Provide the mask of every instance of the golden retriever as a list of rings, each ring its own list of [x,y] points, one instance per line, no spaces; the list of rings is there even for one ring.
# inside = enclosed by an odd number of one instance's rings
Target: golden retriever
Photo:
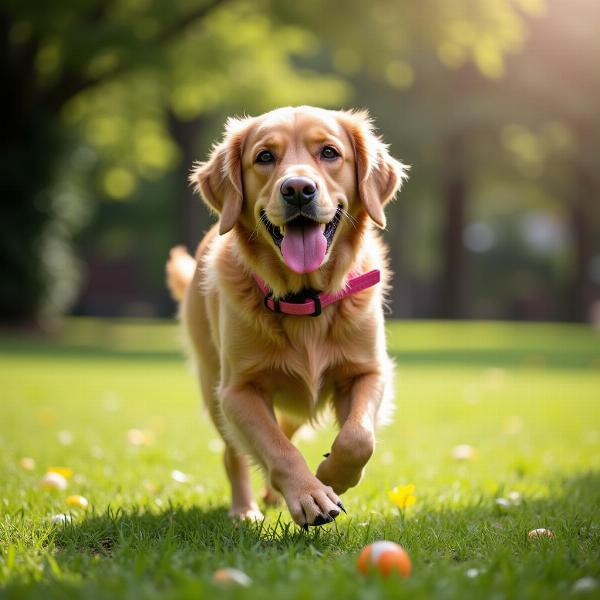
[[[200,243],[194,259],[179,247],[172,250],[167,266],[168,282],[174,296],[181,301],[180,311],[206,406],[225,443],[224,465],[232,487],[231,517],[262,518],[250,486],[248,456],[263,468],[267,483],[264,500],[271,503],[283,496],[293,520],[304,528],[333,521],[344,508],[338,496],[358,483],[374,450],[376,425],[388,415],[392,388],[392,364],[386,351],[382,302],[388,279],[385,249],[375,227],[385,228],[384,205],[396,195],[408,168],[390,156],[365,112],[327,110],[305,106],[281,108],[257,117],[228,120],[223,141],[214,147],[208,161],[197,164],[190,179],[219,220]],[[291,439],[302,423],[313,422],[326,407],[332,408],[341,429],[314,475]],[[380,270],[382,282],[353,289],[355,279]],[[299,303],[308,308],[311,315],[293,313]]]

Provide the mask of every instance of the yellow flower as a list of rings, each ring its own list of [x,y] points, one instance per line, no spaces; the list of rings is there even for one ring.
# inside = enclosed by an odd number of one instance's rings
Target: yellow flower
[[[413,494],[415,489],[415,484],[409,484],[404,486],[397,486],[388,492],[388,495],[391,501],[399,508],[403,510],[412,505],[416,502],[416,498]]]
[[[73,469],[68,467],[50,467],[47,469],[47,473],[54,473],[60,475],[66,479],[70,479],[73,475]]]

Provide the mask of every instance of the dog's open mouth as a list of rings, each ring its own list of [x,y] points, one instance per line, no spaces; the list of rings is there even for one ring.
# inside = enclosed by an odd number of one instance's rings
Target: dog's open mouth
[[[274,242],[280,249],[284,261],[289,268],[298,273],[309,273],[320,267],[331,244],[342,215],[342,206],[339,205],[333,218],[329,223],[323,224],[305,216],[300,215],[287,222],[284,226],[278,227],[269,221],[264,210],[261,213],[261,219]]]

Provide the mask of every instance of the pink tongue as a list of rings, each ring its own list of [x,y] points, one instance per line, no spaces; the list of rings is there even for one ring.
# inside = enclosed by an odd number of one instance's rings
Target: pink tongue
[[[295,225],[288,225],[285,229],[285,234],[281,244],[281,249],[282,255],[287,266],[296,273],[308,273],[314,271],[320,267],[325,257],[327,249],[327,241],[318,223]]]

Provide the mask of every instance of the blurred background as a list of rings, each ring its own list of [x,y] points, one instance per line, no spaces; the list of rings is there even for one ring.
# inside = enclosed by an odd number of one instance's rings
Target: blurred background
[[[344,0],[288,2],[261,0],[60,0],[2,0],[0,11],[2,138],[0,152],[0,319],[11,324],[48,325],[62,315],[167,317],[176,311],[164,286],[164,263],[171,245],[182,243],[192,250],[213,220],[186,183],[193,161],[205,158],[228,115],[258,114],[283,105],[310,104],[334,108],[368,107],[394,156],[413,166],[410,180],[389,211],[387,233],[395,276],[391,309],[394,317],[586,321],[600,320],[600,3],[596,0]]]

